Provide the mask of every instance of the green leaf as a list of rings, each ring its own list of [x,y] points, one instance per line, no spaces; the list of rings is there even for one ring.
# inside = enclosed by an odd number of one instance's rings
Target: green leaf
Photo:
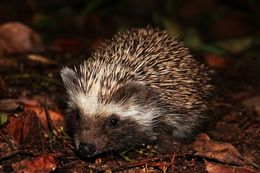
[[[199,49],[199,51],[206,52],[208,52],[219,55],[223,55],[227,53],[226,50],[216,45],[204,45],[206,44],[202,45]]]
[[[236,54],[234,53],[239,53],[247,49],[251,46],[253,42],[253,38],[251,37],[244,37],[246,38],[241,38],[228,40],[217,42],[216,44],[220,47],[226,50],[231,53]]]
[[[197,31],[193,28],[189,30],[185,33],[184,39],[185,45],[189,46],[188,47],[192,49],[197,50],[204,46],[204,44],[199,35]]]
[[[9,116],[5,113],[0,112],[0,126],[1,126],[7,123],[8,117]]]

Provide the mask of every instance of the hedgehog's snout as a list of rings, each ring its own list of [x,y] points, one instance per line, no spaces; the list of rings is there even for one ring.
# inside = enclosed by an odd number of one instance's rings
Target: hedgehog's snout
[[[96,150],[96,149],[95,145],[88,143],[80,142],[79,147],[78,145],[77,151],[80,156],[86,157],[94,155],[94,154]]]

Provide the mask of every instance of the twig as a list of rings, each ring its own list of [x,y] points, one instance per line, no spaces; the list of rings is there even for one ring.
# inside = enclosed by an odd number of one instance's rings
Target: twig
[[[23,73],[25,74],[20,74],[8,76],[5,77],[5,80],[9,80],[22,79],[35,78],[40,79],[44,81],[58,85],[61,85],[61,83],[54,80],[54,79],[47,77],[42,76],[42,75],[37,74]]]
[[[49,131],[50,139],[50,143],[51,151],[53,151],[53,130],[56,130],[54,126],[51,118],[47,107],[45,103],[44,105],[43,105],[47,121],[47,123]]]
[[[0,153],[0,160],[3,160],[11,157],[18,154],[26,155],[35,156],[35,154],[33,154],[33,152],[29,150],[23,149],[25,150],[20,149],[19,150],[15,150],[6,152],[4,153]]]
[[[174,154],[171,160],[171,163],[172,173],[174,173],[174,165],[175,161],[174,163],[175,159],[175,154]]]

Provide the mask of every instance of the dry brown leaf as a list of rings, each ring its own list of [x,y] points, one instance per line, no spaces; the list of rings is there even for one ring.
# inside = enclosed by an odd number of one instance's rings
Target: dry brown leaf
[[[251,169],[252,168],[240,167],[232,166],[216,164],[206,161],[206,169],[208,173],[259,173],[259,171]]]
[[[55,170],[57,166],[54,157],[50,154],[46,156],[43,156],[37,157],[31,160],[27,159],[22,160],[13,164],[12,165],[13,171],[19,173],[29,173],[42,172],[42,173],[46,172],[50,172]]]
[[[256,95],[258,96],[251,97],[243,100],[242,103],[244,105],[248,107],[249,108],[254,108],[258,113],[259,116],[260,114],[260,95]]]
[[[224,142],[216,141],[211,140],[206,134],[202,134],[200,135],[199,135],[193,145],[195,150],[197,151],[196,155],[199,156],[217,160],[220,162],[228,164],[243,165],[244,165],[244,161],[243,158],[236,148],[232,145],[228,143]]]
[[[8,57],[0,57],[0,65],[1,67],[10,68],[18,68],[19,67],[18,62],[16,59],[12,59]],[[1,44],[0,46],[0,56],[1,54]]]
[[[195,142],[194,141],[194,146],[198,152],[199,151],[203,150],[206,151],[217,151],[225,149],[230,149],[232,152],[240,157],[241,156],[237,149],[232,145],[229,143],[224,142],[216,141],[211,140],[207,134],[203,133],[199,135],[198,135]],[[201,142],[205,145],[202,146],[200,142]]]
[[[36,112],[36,114],[46,131],[47,127],[47,120],[44,108],[41,103],[44,99],[44,103],[45,101],[47,105],[53,105],[54,103],[53,101],[49,99],[42,96],[34,96],[34,98],[32,99],[22,97],[18,99],[6,99],[0,100],[0,111],[5,111],[9,112],[17,110],[19,107],[23,107],[25,112],[32,111]],[[64,116],[60,113],[56,111],[49,109],[48,109],[52,122],[55,128],[59,129],[61,127],[65,127]]]
[[[3,111],[14,111],[18,109],[18,108],[23,106],[25,105],[36,106],[40,106],[41,104],[39,100],[37,99],[31,99],[23,97],[22,97],[18,99],[1,99],[0,102],[0,110]]]
[[[229,64],[228,60],[222,56],[221,56],[214,54],[210,53],[206,53],[205,55],[204,53],[204,58],[207,64],[212,67],[214,68],[221,69],[227,68],[227,67]]]
[[[0,101],[0,111],[13,111],[17,109],[18,109],[21,104],[18,104],[20,103],[16,100],[18,99],[3,99],[1,100]]]
[[[19,97],[19,101],[24,104],[34,106],[39,106],[43,104],[48,106],[52,106],[55,105],[55,102],[51,99],[50,98],[43,95],[35,95],[31,98],[25,97]]]
[[[27,105],[26,104],[24,108],[25,112],[32,111],[36,112],[36,114],[44,128],[46,131],[48,128],[48,126],[46,114],[44,108],[40,106],[36,106]],[[58,129],[61,127],[65,127],[64,116],[60,113],[56,111],[49,109],[48,110],[48,111],[50,115],[52,122],[55,128]]]
[[[228,149],[224,149],[222,150],[216,151],[200,152],[195,154],[198,155],[201,157],[209,158],[218,160],[218,161],[229,164],[238,165],[244,165],[244,161],[231,151]]]
[[[37,145],[41,144],[41,140],[39,140],[41,137],[41,126],[39,120],[34,112],[31,111],[31,112],[24,113],[19,116],[20,117],[15,117],[13,116],[9,117],[9,122],[6,126],[6,131],[7,131],[9,135],[13,137],[17,144]]]
[[[32,51],[42,50],[43,48],[40,40],[38,35],[31,29],[27,26],[19,22],[10,22],[4,24],[0,26],[0,54],[7,53],[16,53]]]
[[[26,58],[32,61],[37,62],[42,64],[53,65],[57,65],[58,63],[56,61],[52,60],[47,57],[40,55],[35,54],[31,54],[26,57]]]
[[[1,75],[0,78],[0,91],[3,90],[1,91],[6,91],[7,88],[4,80]]]

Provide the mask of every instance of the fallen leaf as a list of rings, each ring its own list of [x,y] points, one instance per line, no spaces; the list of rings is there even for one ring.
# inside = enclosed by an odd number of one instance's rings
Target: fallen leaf
[[[42,64],[53,65],[57,65],[58,63],[56,61],[52,60],[47,57],[41,55],[33,54],[29,54],[26,58],[32,61],[37,62]]]
[[[225,57],[218,55],[210,53],[205,53],[204,56],[204,58],[207,64],[212,67],[214,68],[221,69],[227,68],[227,67],[229,64],[228,60]]]
[[[196,140],[193,144],[194,148],[197,152],[195,155],[202,157],[213,159],[214,159],[220,162],[228,164],[242,165],[246,164],[245,163],[242,156],[234,146],[229,143],[224,142],[216,141],[211,140],[206,134],[202,134],[198,136]]]
[[[31,160],[32,159],[25,159],[20,161],[13,164],[12,165],[13,171],[19,173],[29,173],[40,172],[42,173],[47,172],[45,173],[54,171],[57,167],[56,161],[55,161],[54,157],[50,154],[46,156],[40,156],[35,158]]]
[[[228,149],[225,149],[217,151],[211,151],[213,152],[210,151],[197,153],[194,155],[200,155],[198,156],[203,157],[217,160],[224,163],[236,165],[244,165],[244,161],[239,158],[238,156]]]
[[[8,153],[12,152],[17,149],[17,147],[16,143],[12,137],[13,136],[8,135],[8,134],[5,130],[1,130],[0,141],[0,162],[3,158],[7,158],[5,156],[9,157],[11,155]],[[1,129],[4,129],[2,126]],[[1,173],[1,169],[0,171]]]
[[[164,27],[169,34],[172,35],[178,35],[179,37],[183,36],[183,31],[177,23],[176,21],[171,20],[164,18],[162,18],[162,20]]]
[[[0,102],[0,110],[5,111],[14,111],[19,108],[22,107],[26,106],[24,105],[31,106],[41,106],[43,103],[48,106],[51,106],[55,104],[55,102],[49,98],[45,96],[40,95],[36,95],[31,98],[25,97],[20,97],[16,99],[1,99]]]
[[[30,145],[41,146],[41,140],[38,139],[41,139],[41,127],[40,122],[38,118],[35,113],[36,112],[29,111],[31,112],[25,112],[21,114],[17,117],[11,116],[9,118],[9,122],[5,127],[8,134],[13,137],[17,144],[22,144],[32,146]]]
[[[258,115],[260,115],[260,97],[258,94],[257,96],[251,97],[246,99],[242,101],[242,104],[246,106],[246,107],[253,108],[258,112]]]
[[[8,117],[9,116],[5,113],[0,112],[0,127],[6,123],[7,123]]]
[[[240,167],[224,165],[216,164],[211,162],[205,161],[206,163],[206,169],[208,173],[259,173],[259,171],[249,168],[244,167]]]
[[[0,57],[0,65],[1,67],[10,68],[18,68],[19,67],[18,62],[16,59],[11,59],[7,57]],[[1,44],[0,46],[0,56],[1,54]]]
[[[18,99],[3,99],[1,100],[0,101],[0,111],[4,111],[2,112],[9,111],[13,111],[18,109],[21,105],[17,100]]]
[[[204,44],[199,35],[196,29],[194,28],[192,28],[186,32],[185,33],[184,41],[186,46],[192,49],[197,50],[201,49],[204,45]]]
[[[43,104],[48,106],[52,106],[56,104],[50,97],[43,95],[35,95],[32,97],[20,97],[18,98],[19,102],[20,102],[26,105],[33,106],[41,106]]]
[[[48,125],[45,111],[43,107],[39,106],[37,106],[25,105],[24,108],[25,112],[32,111],[34,111],[39,119],[44,129],[46,130],[48,129]],[[53,124],[56,129],[60,129],[60,127],[65,127],[65,125],[64,116],[60,113],[56,111],[49,109],[48,110]]]
[[[239,53],[246,50],[247,49],[251,46],[253,42],[253,38],[249,37],[244,37],[246,38],[241,38],[233,39],[217,42],[216,45],[226,50],[230,53],[237,54],[235,53]]]
[[[46,105],[52,105],[54,104],[53,101],[47,98],[40,96],[35,96],[33,99],[22,97],[18,99],[6,99],[0,100],[0,111],[6,112],[10,112],[15,111],[22,107],[25,112],[30,113],[28,112],[33,111],[37,114],[36,115],[40,121],[44,129],[46,130],[48,129],[48,125],[46,116],[44,108],[41,103],[43,102],[43,99],[45,103],[46,101]],[[60,113],[51,109],[47,109],[49,113],[53,124],[56,129],[60,129],[60,127],[65,127],[64,116]]]
[[[207,134],[203,133],[199,135],[198,135],[195,142],[194,146],[198,146],[195,148],[199,150],[197,151],[201,151],[201,149],[205,150],[206,151],[216,151],[226,149],[230,149],[235,154],[239,156],[241,156],[237,149],[232,145],[229,143],[218,141],[214,141],[209,138]],[[201,141],[204,143],[202,144],[207,144],[202,147],[204,148],[200,148],[203,146],[199,145],[196,145],[196,142],[200,143],[198,142]]]
[[[0,76],[0,92],[1,90],[5,92],[7,89],[4,79]],[[1,59],[0,61],[0,66],[1,64]]]
[[[14,53],[38,51],[43,49],[43,47],[39,38],[38,34],[33,31],[32,29],[25,25],[19,22],[10,22],[4,24],[0,26],[0,54],[6,53],[10,54]]]

